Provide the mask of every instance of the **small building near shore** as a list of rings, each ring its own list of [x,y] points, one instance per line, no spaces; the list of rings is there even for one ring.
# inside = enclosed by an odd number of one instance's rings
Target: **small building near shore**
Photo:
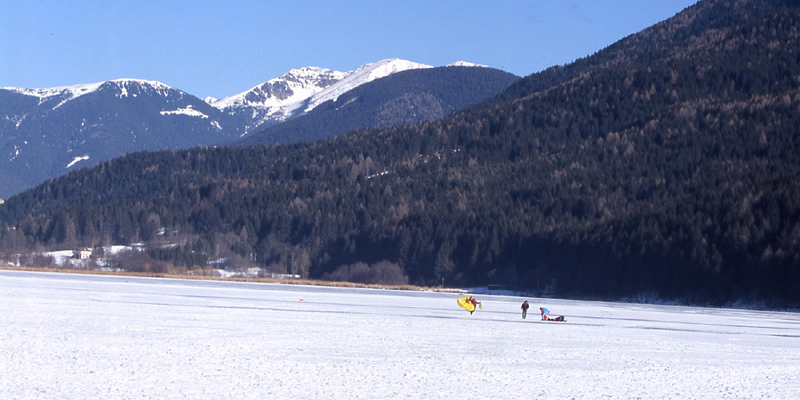
[[[74,249],[72,258],[75,259],[82,260],[86,260],[90,258],[92,254],[92,250],[87,248],[82,248],[78,249]]]

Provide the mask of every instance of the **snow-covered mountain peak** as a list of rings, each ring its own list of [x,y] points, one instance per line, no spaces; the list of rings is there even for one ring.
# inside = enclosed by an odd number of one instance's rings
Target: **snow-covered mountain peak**
[[[317,67],[304,67],[306,68],[293,69],[281,76],[270,80],[241,93],[209,103],[218,109],[225,109],[244,106],[270,108],[280,108],[299,103],[345,76],[345,73]]]
[[[139,91],[153,91],[157,94],[163,96],[169,96],[169,92],[177,90],[161,82],[136,79],[118,79],[105,82],[105,86],[101,86],[104,88],[108,88],[117,91],[116,95],[121,98],[126,97],[137,97]]]
[[[329,79],[341,79],[345,73],[328,69],[311,66],[297,69],[292,69],[288,72],[280,77],[272,80],[273,81],[281,80],[290,81],[294,80],[299,81],[314,82],[323,81]]]
[[[138,79],[117,79],[115,80],[108,81],[105,83],[110,83],[115,85],[120,88],[135,85],[146,87],[148,87],[159,90],[169,90],[173,89],[173,88],[163,83],[157,81],[153,81]]]
[[[348,81],[356,80],[360,79],[369,81],[382,78],[401,71],[413,69],[434,68],[430,65],[422,64],[395,58],[393,59],[387,59],[365,65],[349,73],[347,77]]]
[[[245,128],[246,133],[268,122],[279,122],[301,113],[307,112],[326,101],[335,99],[346,92],[366,83],[404,70],[424,68],[432,68],[432,66],[399,59],[387,59],[363,66],[353,71],[343,72],[312,66],[290,70],[282,76],[270,80],[241,93],[218,100],[206,100],[209,104],[232,115],[242,113],[248,114],[254,122]]]
[[[32,89],[8,87],[2,89],[4,89],[39,98],[39,104],[43,104],[51,99],[58,102],[52,109],[61,107],[66,103],[79,97],[92,93],[108,89],[118,90],[118,97],[127,97],[130,89],[134,87],[143,88],[150,88],[162,94],[170,90],[175,90],[169,86],[160,82],[135,79],[118,79],[114,80],[87,84],[82,84],[48,88],[40,88]]]
[[[241,93],[209,103],[220,109],[225,109],[238,106],[260,106],[270,108],[279,108],[285,117],[305,101],[310,99],[310,103],[304,111],[309,111],[319,104],[328,100],[335,99],[340,95],[362,84],[405,70],[423,68],[432,68],[432,66],[399,59],[387,59],[373,63],[367,64],[353,71],[342,72],[316,67],[309,67],[294,69],[279,77],[270,80]],[[276,114],[280,110],[275,109]]]
[[[433,68],[432,66],[395,58],[396,59],[387,59],[365,65],[355,70],[348,73],[344,78],[333,84],[311,98],[304,112],[307,112],[319,105],[327,101],[336,99],[341,95],[363,84],[406,70],[416,69]]]
[[[100,82],[98,83],[73,85],[48,88],[36,88],[30,89],[26,88],[4,87],[3,89],[12,91],[26,95],[37,97],[41,100],[56,96],[64,96],[69,98],[73,98],[96,91],[104,82]]]
[[[488,66],[480,64],[472,63],[464,61],[458,61],[453,63],[446,65],[446,67],[479,67],[488,68]]]

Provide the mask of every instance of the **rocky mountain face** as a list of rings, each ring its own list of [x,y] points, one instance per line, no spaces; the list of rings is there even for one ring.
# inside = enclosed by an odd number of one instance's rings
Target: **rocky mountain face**
[[[346,73],[313,67],[294,69],[278,78],[270,80],[242,93],[208,103],[239,121],[243,124],[236,127],[242,137],[251,131],[273,125],[290,118],[302,103],[310,97],[342,79]]]

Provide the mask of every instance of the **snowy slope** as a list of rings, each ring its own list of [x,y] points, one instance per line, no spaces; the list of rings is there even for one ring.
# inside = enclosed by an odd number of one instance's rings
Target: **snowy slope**
[[[33,89],[10,87],[3,87],[3,89],[29,96],[39,97],[41,101],[54,96],[63,96],[72,99],[76,98],[84,94],[91,93],[97,90],[104,82],[100,82],[98,83],[86,84],[47,88]]]
[[[346,74],[344,78],[311,97],[303,112],[308,112],[320,104],[330,100],[335,100],[341,95],[361,85],[390,75],[399,72],[412,69],[433,68],[432,66],[399,59],[388,59],[379,61],[375,63],[368,64]]]
[[[795,399],[800,389],[800,316],[796,313],[641,305],[528,298],[533,310],[544,304],[555,314],[567,315],[567,323],[541,322],[533,312],[525,321],[520,316],[521,297],[478,295],[484,308],[471,315],[457,307],[455,294],[116,277],[86,276],[0,271],[0,399],[106,398],[239,399],[289,398],[318,399],[614,399],[750,399],[754,398]]]
[[[307,112],[323,102],[335,99],[342,94],[364,84],[404,70],[420,68],[432,68],[431,66],[398,59],[388,59],[365,65],[353,71],[342,72],[316,67],[294,69],[285,74],[238,94],[218,100],[208,99],[209,104],[232,115],[247,113],[253,117],[253,121],[248,123],[245,134],[269,124],[274,124]]]

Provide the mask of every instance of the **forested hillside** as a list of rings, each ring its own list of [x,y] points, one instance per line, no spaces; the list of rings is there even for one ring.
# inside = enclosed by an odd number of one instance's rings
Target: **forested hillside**
[[[645,294],[693,302],[767,301],[769,305],[800,306],[800,15],[799,1],[705,0],[669,20],[619,42],[588,58],[526,77],[495,100],[439,120],[380,130],[365,130],[315,143],[245,148],[219,148],[132,154],[52,181],[10,199],[0,209],[0,218],[11,228],[2,230],[3,249],[9,253],[35,247],[128,242],[153,239],[159,226],[189,235],[183,249],[209,253],[228,250],[263,265],[296,263],[308,276],[318,277],[348,263],[388,260],[401,266],[413,283],[463,285],[499,283],[559,296],[616,298]]]

